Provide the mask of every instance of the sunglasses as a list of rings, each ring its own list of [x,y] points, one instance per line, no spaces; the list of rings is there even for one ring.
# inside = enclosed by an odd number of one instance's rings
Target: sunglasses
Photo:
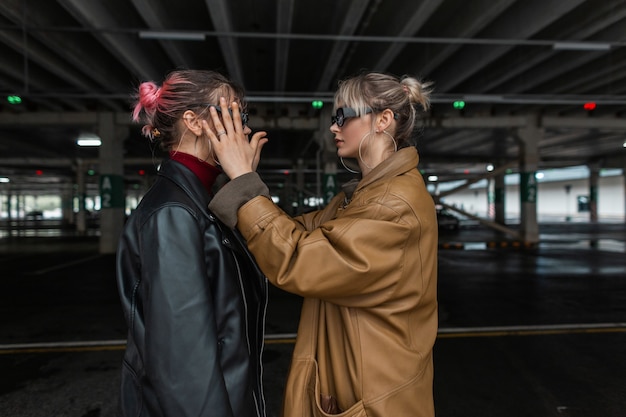
[[[331,116],[331,125],[336,123],[338,127],[343,127],[347,119],[357,117],[357,113],[354,109],[347,107],[341,107],[336,110],[336,115]],[[372,113],[372,109],[366,109],[364,114]]]
[[[241,118],[242,124],[244,127],[248,125],[249,120],[249,116],[247,112],[240,112],[240,116]],[[212,104],[204,103],[202,104],[208,108],[212,107],[216,109],[216,110],[220,116],[221,117],[222,110],[220,106]],[[232,119],[233,115],[232,109],[228,109],[228,110],[231,117]]]

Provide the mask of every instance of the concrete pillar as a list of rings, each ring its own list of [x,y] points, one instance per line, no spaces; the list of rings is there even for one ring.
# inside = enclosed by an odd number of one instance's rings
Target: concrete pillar
[[[323,109],[320,113],[320,122],[316,137],[319,149],[317,153],[317,170],[318,176],[317,195],[323,199],[322,205],[328,204],[333,197],[339,192],[339,186],[337,178],[337,168],[338,160],[336,148],[331,138],[328,122],[330,120],[332,108],[329,106]]]
[[[61,198],[61,210],[62,222],[63,226],[74,225],[73,200],[73,196],[71,188],[63,191]]]
[[[124,225],[124,156],[123,142],[128,132],[128,128],[115,126],[114,114],[109,112],[103,112],[98,114],[98,136],[103,140],[99,150],[101,207],[100,220],[100,254],[114,254],[117,249],[118,240]]]
[[[569,223],[572,219],[572,209],[571,192],[571,188],[572,188],[571,184],[566,184],[565,186],[564,184],[565,198],[564,197],[565,205],[565,214],[566,212],[565,221]]]
[[[588,166],[590,171],[589,182],[589,219],[591,223],[598,223],[598,198],[599,176],[600,167],[596,164],[592,164]]]
[[[494,196],[495,218],[496,223],[504,225],[506,223],[505,202],[506,189],[505,180],[505,173],[494,176]]]
[[[487,178],[487,188],[486,192],[487,204],[487,210],[486,217],[491,220],[495,220],[495,182],[493,178]]]
[[[11,226],[13,216],[12,215],[12,195],[13,195],[10,189],[9,190],[7,194],[7,218],[9,223],[9,227],[11,227],[10,224]]]
[[[19,191],[16,195],[16,218],[19,220],[23,221],[25,208],[24,207],[24,197]]]
[[[76,230],[77,234],[82,236],[86,234],[87,226],[85,206],[86,190],[85,165],[81,159],[77,159],[76,184],[77,182],[76,196],[78,200],[78,211],[75,218]]]
[[[338,193],[339,187],[337,180],[337,165],[336,161],[333,162],[327,161],[324,163],[323,182],[323,203],[328,204],[334,196]]]
[[[301,214],[306,208],[304,205],[304,196],[305,184],[304,180],[306,167],[303,159],[298,157],[296,168],[296,187],[298,210]]]
[[[520,190],[521,194],[520,199],[521,206],[520,211],[521,215],[520,226],[521,237],[524,242],[531,244],[538,243],[539,239],[539,235],[537,219],[537,183],[535,175],[538,168],[539,153],[538,150],[538,144],[543,135],[543,128],[540,127],[538,116],[529,116],[527,125],[519,130],[519,136],[521,140],[520,171]]]

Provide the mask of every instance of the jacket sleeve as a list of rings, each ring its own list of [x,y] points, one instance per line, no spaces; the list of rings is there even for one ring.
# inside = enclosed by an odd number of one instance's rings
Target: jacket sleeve
[[[402,272],[405,262],[404,258],[411,233],[419,233],[418,229],[398,220],[398,213],[386,206],[369,207],[364,212],[329,220],[311,230],[307,230],[299,223],[284,213],[266,198],[258,197],[251,200],[239,209],[237,227],[243,234],[263,271],[273,284],[285,290],[305,297],[320,298],[339,305],[364,307],[378,304],[392,296],[393,288]],[[417,252],[411,256],[421,256]]]
[[[143,282],[147,284],[143,306],[146,324],[145,352],[145,372],[157,392],[160,404],[166,415],[174,417],[199,416],[233,416],[219,360],[217,333],[213,299],[207,269],[202,230],[193,214],[181,206],[170,206],[161,209],[149,218],[143,228],[141,239],[144,263],[142,267]]]
[[[237,223],[237,210],[244,204],[251,199],[257,196],[264,196],[270,199],[269,189],[261,179],[256,172],[250,172],[234,179],[224,185],[216,194],[209,204],[209,209],[218,216],[222,222],[232,229],[234,229]]]

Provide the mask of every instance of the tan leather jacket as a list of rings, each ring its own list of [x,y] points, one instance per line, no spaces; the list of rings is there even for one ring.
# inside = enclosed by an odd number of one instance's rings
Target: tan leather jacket
[[[290,372],[286,386],[283,410],[284,417],[323,416],[342,412],[341,416],[400,417],[434,416],[432,351],[437,331],[437,306],[436,293],[438,232],[434,204],[417,169],[418,157],[415,148],[405,148],[397,152],[360,181],[350,199],[344,192],[337,195],[325,209],[293,219],[283,212],[266,197],[260,196],[251,199],[238,210],[238,228],[246,239],[262,270],[273,284],[285,290],[305,297]],[[226,211],[220,206],[220,193],[230,194],[232,210],[232,193],[245,194],[255,187],[253,173],[246,179],[241,177],[230,183],[215,196],[211,208],[219,216]]]

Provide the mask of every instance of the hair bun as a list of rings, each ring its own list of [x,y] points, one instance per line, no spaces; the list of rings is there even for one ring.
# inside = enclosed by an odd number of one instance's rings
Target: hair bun
[[[161,89],[155,83],[151,82],[145,82],[140,85],[139,92],[139,99],[140,103],[146,111],[151,112],[156,109]]]
[[[162,89],[153,82],[142,82],[138,89],[138,100],[133,112],[133,120],[138,121],[141,110],[144,110],[150,119],[156,110],[158,105],[158,101]]]

